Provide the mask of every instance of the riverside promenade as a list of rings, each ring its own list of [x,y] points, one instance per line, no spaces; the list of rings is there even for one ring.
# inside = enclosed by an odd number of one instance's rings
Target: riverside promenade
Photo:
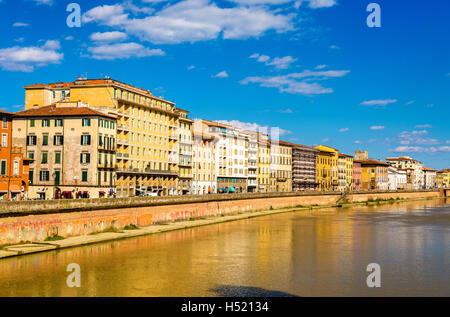
[[[0,258],[70,247],[138,236],[260,216],[277,213],[317,208],[344,206],[355,204],[377,204],[401,202],[407,200],[435,199],[444,196],[443,191],[433,190],[417,191],[369,192],[352,192],[344,196],[338,192],[322,193],[277,193],[189,196],[141,198],[92,199],[86,200],[6,202],[1,204],[0,233]]]

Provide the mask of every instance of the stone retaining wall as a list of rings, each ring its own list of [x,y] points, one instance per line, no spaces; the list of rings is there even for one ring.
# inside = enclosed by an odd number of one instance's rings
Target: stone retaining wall
[[[0,245],[20,243],[26,241],[43,241],[46,237],[57,235],[64,237],[83,235],[104,230],[109,227],[122,228],[127,225],[148,226],[152,224],[177,221],[205,217],[227,215],[242,212],[311,205],[322,205],[327,206],[335,204],[341,196],[336,193],[325,194],[279,195],[266,195],[260,196],[236,195],[221,196],[233,199],[222,200],[212,197],[217,195],[212,195],[195,202],[175,200],[179,203],[169,204],[167,200],[158,204],[154,200],[152,205],[141,207],[116,208],[74,212],[67,212],[47,213],[35,215],[7,217],[0,218]],[[360,202],[372,199],[407,198],[428,198],[439,197],[439,191],[421,191],[423,192],[361,193],[354,193],[347,196],[348,201]]]

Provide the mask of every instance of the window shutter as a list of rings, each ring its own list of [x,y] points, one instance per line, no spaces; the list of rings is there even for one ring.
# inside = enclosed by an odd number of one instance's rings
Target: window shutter
[[[91,145],[91,135],[88,135],[88,145]]]
[[[83,163],[83,153],[81,153],[80,156],[80,163]]]
[[[30,136],[27,136],[26,139],[26,145],[29,146],[30,144]]]
[[[56,138],[57,138],[55,134],[53,141],[53,144],[56,145],[57,145]]]

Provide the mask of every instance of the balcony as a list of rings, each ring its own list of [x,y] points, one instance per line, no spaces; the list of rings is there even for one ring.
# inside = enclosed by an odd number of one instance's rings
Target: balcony
[[[130,130],[129,126],[124,125],[122,124],[118,124],[117,126],[118,130],[120,130],[124,131],[129,132]]]
[[[125,160],[129,159],[129,154],[117,153],[116,155],[117,159],[125,159],[123,160],[127,159]]]
[[[129,146],[129,141],[121,139],[118,139],[117,142],[118,146],[119,145]]]
[[[178,135],[175,133],[171,133],[173,134],[169,135],[169,139],[176,140],[178,140]]]

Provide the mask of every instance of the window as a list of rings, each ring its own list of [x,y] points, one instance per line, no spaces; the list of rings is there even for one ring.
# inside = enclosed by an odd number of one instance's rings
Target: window
[[[7,129],[8,127],[8,122],[6,117],[3,117],[2,120],[2,127],[3,129]]]
[[[8,134],[4,133],[5,134],[2,134],[1,142],[1,146],[3,147],[7,147],[8,145]]]
[[[90,153],[84,152],[80,154],[80,163],[85,164],[91,163],[90,162]]]
[[[83,128],[85,126],[91,126],[91,119],[89,118],[83,118],[82,120],[82,124]]]
[[[40,172],[40,181],[49,181],[50,177],[49,179],[49,171],[45,170],[41,171]]]
[[[2,175],[6,175],[6,170],[7,162],[6,160],[2,160],[1,163],[1,167],[0,174]]]
[[[55,127],[62,127],[63,125],[63,119],[55,119]]]
[[[27,136],[27,145],[36,145],[37,143],[37,137],[34,135],[29,135],[31,136]]]
[[[91,143],[91,136],[89,135],[82,135],[81,138],[81,145],[90,145]]]
[[[43,164],[47,164],[48,162],[48,154],[47,152],[43,152],[42,155],[42,159],[41,163]]]
[[[88,172],[87,170],[83,170],[82,173],[82,182],[87,182],[88,180]]]
[[[46,119],[42,120],[42,127],[50,127],[50,121],[49,119]]]
[[[30,121],[30,127],[34,127],[35,125],[35,120],[33,119],[31,120]]]
[[[28,158],[30,159],[34,159],[34,152],[29,152]]]
[[[19,161],[17,160],[15,160],[13,164],[13,174],[14,176],[18,176],[19,174]]]
[[[63,145],[64,138],[63,135],[55,135],[54,138],[54,145],[59,146]]]
[[[47,146],[48,144],[48,135],[43,135],[43,140],[42,145]]]
[[[55,164],[60,164],[61,162],[61,152],[55,152]]]
[[[33,184],[34,180],[34,172],[33,170],[29,170],[29,184]]]

